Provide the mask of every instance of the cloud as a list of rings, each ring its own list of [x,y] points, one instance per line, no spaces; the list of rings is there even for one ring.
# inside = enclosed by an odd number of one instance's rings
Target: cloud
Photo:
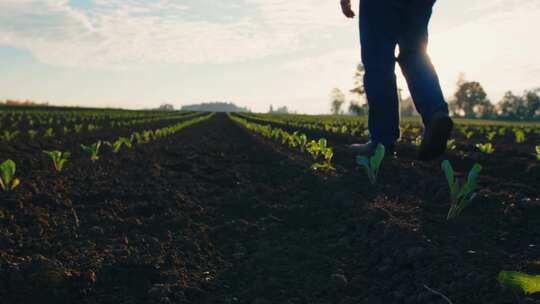
[[[540,51],[540,40],[533,34],[540,26],[540,2],[523,0],[519,2],[504,0],[504,7],[502,1],[494,1],[493,6],[487,2],[483,2],[494,10],[478,19],[461,25],[450,30],[437,32],[432,35],[431,48],[432,56],[441,74],[441,79],[448,94],[452,93],[459,73],[464,72],[469,79],[480,81],[490,94],[495,103],[507,89],[522,90],[540,85],[540,62],[537,55]]]
[[[311,0],[288,1],[280,0],[243,0],[245,5],[252,6],[257,14],[240,16],[227,22],[188,18],[186,13],[195,8],[170,0],[151,1],[135,0],[94,0],[90,9],[85,10],[71,6],[68,0],[2,0],[0,4],[0,43],[30,50],[38,60],[51,65],[77,67],[117,67],[124,68],[159,64],[236,63],[276,55],[284,54],[310,47],[321,33],[330,33],[333,29],[344,25],[339,20],[335,4],[325,3],[314,5]]]

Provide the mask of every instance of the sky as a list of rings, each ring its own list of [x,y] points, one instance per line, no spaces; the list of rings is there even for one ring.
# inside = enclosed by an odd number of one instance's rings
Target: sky
[[[338,0],[0,0],[0,99],[29,99],[56,105],[75,105],[100,107],[149,108],[168,102],[176,106],[211,101],[233,101],[254,111],[267,111],[269,105],[282,106],[303,113],[329,113],[329,92],[336,87],[346,91],[352,88],[354,70],[360,59],[357,19],[351,20],[342,16]],[[540,86],[540,0],[437,0],[430,29],[430,53],[439,73],[445,95],[452,96],[459,74],[464,72],[466,79],[481,82],[493,102],[497,102],[508,89],[519,93]],[[406,87],[401,77],[401,86]],[[353,1],[355,8],[359,0]]]

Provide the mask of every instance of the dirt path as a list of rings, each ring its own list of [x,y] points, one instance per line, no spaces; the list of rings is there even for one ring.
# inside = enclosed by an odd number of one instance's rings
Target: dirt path
[[[388,184],[372,191],[354,170],[339,177],[316,176],[304,162],[236,125],[225,116],[218,114],[208,121],[189,127],[170,137],[126,152],[120,156],[104,159],[95,164],[85,163],[66,172],[62,182],[54,183],[54,176],[46,176],[28,186],[22,196],[10,199],[0,214],[0,293],[8,303],[239,303],[245,304],[295,303],[446,303],[442,298],[426,290],[424,284],[445,293],[456,303],[516,303],[516,297],[498,287],[494,276],[503,267],[530,269],[537,252],[534,248],[524,251],[519,247],[535,238],[537,232],[525,230],[538,222],[533,212],[520,216],[527,221],[502,230],[510,240],[518,231],[522,239],[499,247],[499,227],[467,227],[478,218],[468,217],[451,225],[439,220],[444,211],[436,204],[410,199],[411,188],[405,195],[399,195],[399,177],[386,172]],[[420,210],[431,215],[418,217]],[[529,303],[540,303],[530,298]]]

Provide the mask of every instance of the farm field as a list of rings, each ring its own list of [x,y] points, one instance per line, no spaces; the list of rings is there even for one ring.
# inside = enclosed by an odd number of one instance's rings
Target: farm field
[[[394,154],[385,155],[376,179],[371,181],[346,145],[367,140],[366,123],[364,118],[289,115],[112,111],[22,111],[0,110],[0,163],[12,159],[20,185],[0,192],[0,303],[291,303],[365,304],[390,303],[540,303],[539,295],[523,295],[502,286],[496,279],[501,271],[516,271],[540,275],[540,124],[517,124],[459,120],[446,156],[434,162],[417,162],[416,152],[422,130],[418,120],[403,120],[401,141]],[[474,197],[461,213],[448,220],[452,197],[440,162],[448,160],[462,182],[476,162],[481,165]],[[51,157],[42,151],[71,153],[56,171]]]

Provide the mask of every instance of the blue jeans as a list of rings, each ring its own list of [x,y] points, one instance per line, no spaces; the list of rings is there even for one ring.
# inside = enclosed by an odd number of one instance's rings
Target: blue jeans
[[[399,109],[395,70],[396,61],[398,62],[407,81],[417,111],[421,114],[425,127],[429,128],[432,115],[437,112],[448,112],[448,106],[444,98],[436,72],[427,53],[428,35],[428,26],[435,0],[360,0],[360,38],[362,50],[362,61],[365,68],[364,84],[369,106],[369,128],[371,140],[377,143],[392,144],[400,137],[399,124]],[[395,56],[396,46],[399,46],[399,57]]]

